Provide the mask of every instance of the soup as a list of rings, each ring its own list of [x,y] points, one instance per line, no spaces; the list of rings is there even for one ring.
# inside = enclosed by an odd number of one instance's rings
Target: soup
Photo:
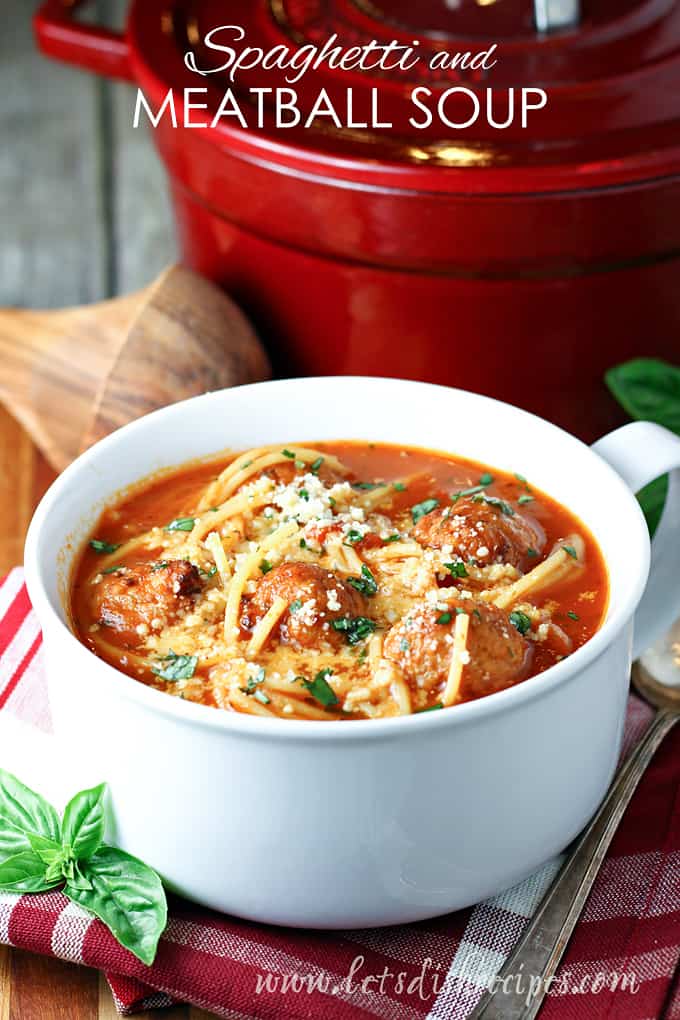
[[[609,599],[606,568],[596,543],[579,519],[523,478],[439,452],[366,442],[328,442],[260,448],[208,464],[193,464],[140,484],[103,514],[78,563],[73,580],[71,610],[75,633],[93,652],[133,678],[178,697],[222,709],[269,717],[321,720],[371,719],[445,709],[508,688],[544,671],[583,645],[601,626]]]

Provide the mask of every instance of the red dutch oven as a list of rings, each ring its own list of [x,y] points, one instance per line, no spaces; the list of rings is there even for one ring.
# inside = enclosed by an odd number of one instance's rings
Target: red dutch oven
[[[523,405],[590,440],[613,426],[618,412],[603,390],[602,374],[609,365],[643,353],[680,362],[680,5],[673,0],[585,0],[579,17],[574,0],[512,0],[231,0],[133,0],[124,36],[73,21],[77,0],[48,0],[35,20],[43,52],[99,73],[136,82],[155,110],[174,89],[180,127],[165,116],[153,134],[167,169],[186,264],[223,284],[249,313],[269,342],[281,373],[392,375],[457,385]],[[232,83],[222,71],[202,78],[186,68],[183,55],[191,50],[202,68],[217,68],[224,57],[205,47],[205,34],[227,23],[245,29],[243,46],[320,45],[335,32],[344,46],[391,41],[418,45],[422,60],[414,71],[362,73],[321,69],[296,83],[300,107],[309,110],[321,87],[344,113],[348,85],[353,89],[355,121],[368,116],[378,88],[381,118],[395,127],[336,128],[325,117],[311,126],[276,130],[269,110],[262,128],[223,121],[217,127],[182,127],[183,89],[205,87],[214,110]],[[505,129],[493,128],[483,116],[463,130],[449,130],[437,118],[422,131],[408,126],[410,92],[417,85],[429,89],[431,109],[445,90],[459,85],[484,99],[493,88],[497,123],[510,111],[509,87],[544,87],[549,103],[523,126],[516,115]],[[489,71],[431,72],[427,63],[434,50],[479,51],[497,42],[496,65]],[[247,90],[288,85],[283,74],[254,69],[238,73],[233,89],[248,109]],[[550,11],[569,11],[574,23],[555,32],[537,31],[536,10],[549,20]],[[459,90],[445,109],[450,120],[461,122],[470,108],[469,95]]]

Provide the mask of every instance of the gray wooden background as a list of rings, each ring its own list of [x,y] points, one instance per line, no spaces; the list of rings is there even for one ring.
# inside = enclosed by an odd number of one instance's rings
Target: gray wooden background
[[[177,255],[163,172],[147,130],[131,128],[134,91],[129,85],[108,82],[41,57],[34,48],[30,18],[39,0],[0,0],[2,27],[0,34],[0,305],[50,308],[94,301],[142,287]],[[121,28],[128,0],[95,0],[87,6],[87,19]]]

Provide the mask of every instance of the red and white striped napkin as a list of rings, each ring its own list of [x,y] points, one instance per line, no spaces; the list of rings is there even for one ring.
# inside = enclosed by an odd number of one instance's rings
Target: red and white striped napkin
[[[147,968],[117,944],[105,927],[57,892],[33,897],[0,894],[0,942],[104,970],[121,1013],[165,1006],[174,1001],[188,1002],[233,1020],[357,1020],[369,1017],[399,1020],[464,1020],[515,943],[559,865],[557,860],[517,887],[471,909],[417,924],[391,929],[322,933],[267,927],[216,914],[178,899],[170,901],[170,920],[153,967]],[[618,833],[541,1014],[542,1020],[680,1020],[680,981],[674,976],[680,959],[680,727],[655,758]],[[2,742],[2,722],[42,732],[43,746],[50,747],[50,719],[43,671],[39,628],[29,603],[21,571],[15,570],[0,585],[0,766],[16,770]],[[627,734],[628,746],[637,739],[649,720],[649,709],[631,697]]]

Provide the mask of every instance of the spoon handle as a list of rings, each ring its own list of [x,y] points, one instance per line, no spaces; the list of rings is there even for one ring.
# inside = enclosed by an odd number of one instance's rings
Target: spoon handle
[[[645,734],[616,776],[597,813],[582,834],[516,947],[504,963],[491,988],[470,1015],[468,1020],[534,1020],[538,1012],[578,920],[613,837],[644,772],[661,743],[678,719],[677,713],[662,710],[658,712]]]

